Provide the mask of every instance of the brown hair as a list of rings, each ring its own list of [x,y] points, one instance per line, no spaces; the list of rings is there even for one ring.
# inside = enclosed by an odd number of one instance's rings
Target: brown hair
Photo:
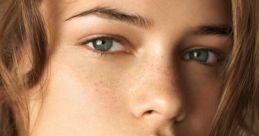
[[[29,88],[36,84],[39,80],[43,71],[46,60],[46,48],[47,42],[43,25],[40,14],[38,9],[39,1],[35,0],[9,0],[7,1],[3,1],[3,5],[4,12],[1,17],[0,28],[0,123],[0,136],[16,136],[27,135],[28,127],[28,104],[26,101],[26,96],[24,90]],[[25,65],[31,69],[25,73],[23,69],[24,65]],[[28,59],[30,64],[24,64],[26,59],[26,63],[28,63]]]
[[[225,75],[225,89],[218,111],[216,118],[214,127],[210,136],[259,136],[259,42],[259,35],[258,8],[259,4],[257,0],[232,0],[233,32],[234,43],[233,44],[232,54],[230,56],[228,64]]]
[[[0,136],[20,136],[29,135],[28,130],[29,115],[28,114],[28,104],[26,101],[25,91],[37,84],[41,77],[47,60],[46,48],[48,43],[44,26],[44,22],[40,14],[39,7],[40,1],[36,0],[8,0],[1,1],[0,6],[3,11],[0,10],[0,38]],[[230,57],[228,60],[224,76],[225,80],[225,88],[219,108],[215,118],[214,126],[211,132],[211,136],[259,136],[259,66],[259,39],[258,35],[259,30],[258,15],[258,0],[232,0],[233,34],[234,43]],[[25,63],[29,70],[23,70]],[[30,60],[28,65],[26,60]]]

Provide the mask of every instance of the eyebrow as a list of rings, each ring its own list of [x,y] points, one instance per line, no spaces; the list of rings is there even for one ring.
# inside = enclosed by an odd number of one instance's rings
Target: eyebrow
[[[66,21],[68,21],[74,18],[91,15],[96,15],[103,18],[112,19],[112,20],[125,22],[131,24],[145,28],[149,28],[153,25],[152,21],[146,18],[136,14],[132,14],[123,12],[121,10],[109,7],[96,7],[91,9],[90,9],[77,14],[65,20]],[[232,26],[224,24],[223,25],[213,24],[211,25],[207,25],[201,26],[194,30],[193,33],[197,35],[214,35],[227,36],[231,36],[232,32]]]
[[[199,35],[214,35],[227,36],[231,36],[233,32],[232,26],[224,24],[222,25],[208,25],[197,27],[199,28],[195,30],[194,33],[194,34]]]
[[[65,21],[67,21],[77,17],[80,17],[90,15],[96,15],[101,17],[118,21],[126,22],[127,23],[142,27],[146,28],[150,28],[152,24],[151,21],[139,15],[133,14],[125,13],[117,9],[106,7],[95,7],[95,8],[88,10],[82,12],[66,19]]]

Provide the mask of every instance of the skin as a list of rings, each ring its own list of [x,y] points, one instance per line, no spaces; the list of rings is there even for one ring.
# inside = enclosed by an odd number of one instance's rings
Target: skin
[[[40,9],[45,20],[49,39],[48,51],[51,56],[42,80],[44,84],[44,98],[42,102],[38,89],[41,85],[31,90],[30,109],[31,119],[30,124],[31,136],[161,136],[207,136],[209,132],[220,98],[222,84],[221,69],[224,63],[213,61],[207,64],[195,59],[186,59],[188,51],[200,48],[211,50],[210,57],[218,58],[218,52],[226,56],[231,45],[228,35],[216,34],[206,34],[194,33],[200,26],[217,25],[231,25],[228,5],[222,0],[158,0],[61,0],[57,1],[49,0],[43,0]],[[96,7],[108,7],[128,14],[141,16],[149,21],[145,27],[127,22],[114,19],[98,14],[94,14],[74,17],[83,11],[91,9]],[[112,52],[100,52],[91,47],[92,43],[87,41],[94,37],[103,36],[118,38],[121,42],[114,45],[119,50]]]

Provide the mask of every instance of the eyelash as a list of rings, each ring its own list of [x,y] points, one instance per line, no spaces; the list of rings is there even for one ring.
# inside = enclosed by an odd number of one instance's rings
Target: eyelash
[[[225,56],[224,52],[219,49],[213,48],[209,48],[200,47],[196,48],[193,48],[189,49],[182,54],[184,60],[185,58],[185,61],[196,61],[202,64],[210,66],[213,66],[223,62],[225,60]],[[189,53],[193,53],[192,55],[195,54],[196,54],[196,58],[197,57],[203,56],[201,54],[202,51],[204,54],[204,50],[207,54],[206,53],[207,57],[207,60],[208,58],[207,62],[202,62],[202,60],[199,60],[203,58],[199,58],[193,59],[192,57],[194,56],[190,56],[191,54],[187,54]],[[209,60],[215,62],[208,62]],[[211,56],[208,55],[213,55]],[[190,55],[188,56],[186,55]]]
[[[98,50],[93,47],[89,47],[89,45],[86,44],[93,44],[94,41],[100,40],[111,40],[114,45],[114,43],[118,43],[121,44],[125,49],[127,48],[123,46],[125,42],[126,43],[127,43],[122,37],[118,36],[95,36],[87,40],[80,44],[83,45],[87,46],[87,48],[96,53],[102,56],[107,55],[115,55],[115,53],[123,52],[121,51],[116,51],[110,52],[102,51]],[[129,52],[127,49],[125,52]],[[90,46],[94,46],[95,45],[90,45]],[[100,42],[102,41],[98,41]]]
[[[82,45],[92,44],[95,42],[99,43],[102,42],[101,43],[105,40],[110,40],[112,43],[111,48],[110,46],[109,51],[114,45],[112,44],[117,43],[118,43],[123,47],[125,51],[111,51],[113,52],[106,51],[102,51],[98,50],[93,46],[95,45],[90,45],[94,47],[89,47],[89,45],[87,48],[98,54],[99,54],[102,56],[110,55],[114,55],[120,52],[125,52],[129,53],[130,51],[125,47],[123,43],[125,43],[123,40],[125,39],[119,36],[96,36],[94,37],[89,39],[82,43]],[[214,65],[216,64],[211,64],[204,62],[201,61],[200,58],[191,58],[194,56],[190,56],[191,55],[187,53],[194,53],[197,55],[197,54],[203,52],[204,54],[204,51],[208,53],[206,55],[215,55],[212,57],[217,57],[213,59],[217,59],[215,63],[219,63],[225,60],[223,51],[219,50],[220,49],[202,48],[191,48],[184,52],[182,56],[185,61],[196,61],[205,65]],[[200,57],[199,56],[195,56],[198,57]],[[100,41],[98,41],[99,39]],[[187,56],[188,54],[189,56]],[[210,56],[206,56],[208,57]]]

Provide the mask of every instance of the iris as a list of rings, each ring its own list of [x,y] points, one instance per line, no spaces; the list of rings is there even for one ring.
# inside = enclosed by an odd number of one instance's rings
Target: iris
[[[199,50],[195,51],[191,51],[189,55],[190,59],[194,59],[205,63],[208,61],[209,57],[209,52],[204,50]]]
[[[107,52],[108,51],[112,48],[113,44],[113,40],[111,39],[104,38],[102,39],[97,39],[92,41],[93,43],[93,47],[97,50],[103,52]]]

